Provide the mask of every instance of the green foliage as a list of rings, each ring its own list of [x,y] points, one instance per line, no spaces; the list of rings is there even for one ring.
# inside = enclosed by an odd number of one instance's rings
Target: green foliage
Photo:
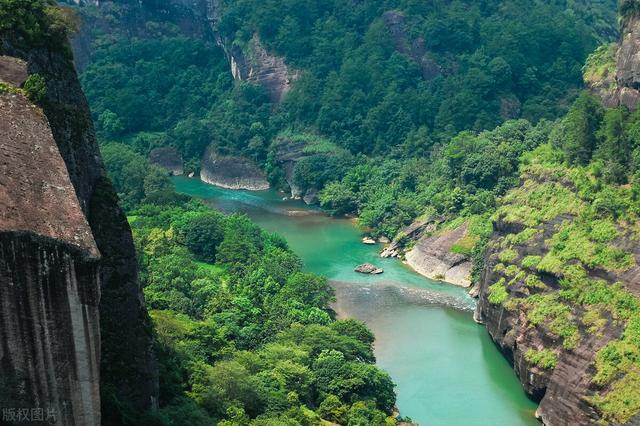
[[[538,350],[529,349],[525,354],[525,359],[541,368],[546,369],[552,369],[556,367],[557,361],[557,357],[556,353],[548,349]]]
[[[628,422],[640,412],[640,392],[637,390],[640,389],[640,372],[637,367],[627,372],[619,381],[614,383],[610,391],[603,395],[596,395],[590,400],[594,403],[602,410],[605,420],[620,424],[624,424]]]
[[[501,252],[498,255],[499,260],[504,263],[509,262],[515,260],[518,256],[518,252],[512,249],[506,249]]]
[[[46,99],[47,89],[45,81],[39,74],[31,74],[27,79],[24,84],[23,90],[28,98],[33,102],[38,103],[42,103]]]
[[[0,5],[0,36],[23,48],[29,48],[45,46],[54,49],[67,51],[67,36],[77,30],[78,24],[76,16],[71,9],[57,7],[54,2],[46,0],[1,0]]]
[[[584,165],[588,164],[598,144],[596,132],[598,129],[604,113],[602,106],[598,100],[584,91],[572,106],[567,114],[563,119],[560,125],[555,128],[551,138],[552,142],[563,151],[567,163],[574,165]]]
[[[522,259],[522,260],[521,264],[523,268],[530,269],[535,269],[541,261],[541,257],[539,256],[527,256]]]
[[[617,45],[614,43],[610,43],[599,46],[594,52],[589,55],[583,68],[583,80],[593,86],[595,86],[602,82],[606,77],[614,75],[616,62],[615,57],[617,49]]]
[[[173,192],[173,186],[166,171],[160,167],[150,164],[146,158],[136,153],[124,144],[110,143],[101,147],[101,152],[106,165],[107,171],[123,206],[127,210],[132,209],[144,200],[157,204],[169,204],[180,201],[182,197]]]
[[[490,286],[489,287],[489,295],[488,299],[490,303],[499,305],[504,303],[509,298],[509,294],[506,287],[504,278],[501,278],[500,280]]]
[[[396,401],[390,376],[374,366],[373,335],[364,324],[353,320],[336,321],[330,316],[329,304],[335,299],[326,278],[303,272],[301,260],[291,252],[281,238],[263,231],[243,215],[225,216],[195,202],[189,200],[172,206],[148,204],[139,205],[130,216],[140,264],[141,281],[154,324],[161,373],[160,384],[161,404],[159,415],[164,419],[176,419],[191,407],[188,418],[197,424],[318,424],[320,417],[360,425],[363,421],[384,422]]]

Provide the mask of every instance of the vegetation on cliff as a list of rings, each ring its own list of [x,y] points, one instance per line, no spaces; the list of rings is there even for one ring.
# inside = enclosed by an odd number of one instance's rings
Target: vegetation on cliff
[[[520,169],[522,184],[502,197],[493,218],[505,232],[489,244],[497,259],[492,276],[502,277],[489,286],[488,302],[525,313],[528,324],[556,337],[556,343],[540,352],[527,352],[527,360],[544,368],[554,368],[558,352],[574,349],[591,335],[607,335],[611,340],[598,350],[594,360],[594,395],[588,398],[602,414],[604,420],[621,424],[627,422],[640,411],[640,390],[633,385],[640,370],[640,343],[637,324],[640,302],[633,280],[624,274],[637,267],[638,250],[633,246],[639,237],[640,191],[639,169],[640,147],[637,131],[640,120],[640,113],[617,109],[603,110],[598,101],[585,94],[578,99],[565,118],[556,124],[550,135],[550,141],[523,156]]]

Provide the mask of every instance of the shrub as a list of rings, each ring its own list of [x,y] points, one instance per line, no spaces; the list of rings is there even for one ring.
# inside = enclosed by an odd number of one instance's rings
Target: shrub
[[[552,351],[548,349],[538,350],[529,349],[525,354],[525,359],[541,368],[548,369],[552,369],[556,367],[557,361],[557,355]]]
[[[488,299],[490,303],[499,305],[504,303],[508,299],[509,295],[506,287],[504,278],[501,279],[489,287],[489,295]]]
[[[536,268],[538,264],[539,264],[541,260],[541,256],[527,256],[523,259],[521,264],[523,268],[532,269]]]
[[[43,77],[38,74],[31,74],[27,79],[24,84],[24,90],[26,95],[32,102],[41,104],[46,98],[47,90],[46,83]]]
[[[512,261],[518,257],[518,252],[510,248],[504,250],[498,254],[498,257],[500,261],[504,263]]]

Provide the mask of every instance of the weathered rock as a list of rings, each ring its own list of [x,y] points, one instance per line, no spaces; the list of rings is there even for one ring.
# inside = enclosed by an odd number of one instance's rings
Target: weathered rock
[[[382,244],[389,244],[391,241],[385,236],[381,236],[378,238],[378,242]]]
[[[308,204],[312,204],[317,202],[317,189],[312,188],[307,191],[302,191],[295,183],[295,167],[296,163],[306,157],[305,149],[306,143],[302,140],[295,140],[278,138],[271,149],[275,155],[275,160],[284,172],[285,178],[290,189],[292,199],[302,199]]]
[[[58,424],[100,425],[99,361],[100,357],[98,304],[100,295],[99,280],[99,253],[89,225],[81,209],[70,179],[46,118],[40,109],[34,106],[23,95],[1,94],[0,99],[0,222],[0,407],[31,407],[55,410]]]
[[[365,264],[358,265],[353,271],[365,274],[380,274],[384,272],[384,270],[373,265],[369,263],[363,263]]]
[[[467,287],[471,286],[470,275],[472,264],[468,258],[461,254],[451,252],[452,246],[465,236],[467,231],[466,224],[453,230],[446,230],[434,235],[425,235],[419,239],[411,250],[407,252],[405,256],[407,264],[422,275],[432,279],[442,280],[460,286]]]
[[[372,245],[376,244],[376,241],[373,239],[369,237],[365,237],[361,239],[363,244]]]
[[[150,162],[166,169],[171,174],[175,176],[181,175],[184,173],[182,156],[174,147],[162,147],[153,149],[149,154],[149,160]]]
[[[416,221],[401,231],[393,240],[388,247],[385,248],[379,255],[384,258],[393,257],[397,257],[402,254],[405,244],[409,241],[414,241],[418,239],[423,232],[433,232],[436,227],[436,221],[429,219],[422,219]]]
[[[592,93],[601,98],[605,106],[614,108],[624,106],[630,109],[635,109],[640,101],[640,16],[631,16],[624,20],[621,37],[615,49],[615,73],[605,69],[604,74],[595,80],[586,81]]]
[[[314,188],[310,188],[312,189],[307,190],[303,197],[302,198],[305,203],[309,205],[318,203],[318,190]]]
[[[209,147],[202,160],[200,177],[203,182],[230,189],[264,190],[269,188],[269,184],[262,170],[254,163],[250,160],[242,157],[224,156],[218,155],[212,147]]]

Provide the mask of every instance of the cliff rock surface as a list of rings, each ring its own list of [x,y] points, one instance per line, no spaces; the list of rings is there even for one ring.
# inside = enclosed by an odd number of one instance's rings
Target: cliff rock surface
[[[100,425],[99,363],[100,357],[99,332],[99,253],[87,220],[83,214],[65,166],[44,114],[21,94],[0,93],[0,245],[0,405],[5,408],[39,408],[55,414],[57,424]]]
[[[406,263],[419,273],[429,278],[441,280],[460,286],[467,287],[471,286],[470,276],[472,264],[469,259],[465,255],[451,251],[456,243],[466,236],[467,226],[463,225],[453,230],[445,230],[432,235],[427,234],[419,238],[415,243],[414,247],[405,254]]]
[[[183,159],[178,150],[172,147],[162,147],[160,148],[156,148],[150,151],[149,156],[149,161],[154,164],[156,164],[165,169],[174,176],[182,175],[184,172]]]
[[[523,185],[506,195],[494,221],[494,232],[486,258],[486,268],[481,280],[479,298],[475,318],[485,324],[492,338],[511,362],[526,392],[540,403],[538,415],[547,425],[588,425],[614,420],[614,424],[637,424],[638,418],[627,418],[628,413],[612,412],[610,407],[629,396],[624,389],[625,377],[633,379],[636,370],[622,368],[614,374],[604,366],[609,352],[626,343],[622,339],[627,314],[620,309],[623,303],[633,307],[631,296],[639,296],[640,252],[635,241],[637,234],[623,225],[602,218],[590,223],[583,218],[591,202],[579,197],[575,183],[561,174],[538,168],[533,168],[523,176]]]

